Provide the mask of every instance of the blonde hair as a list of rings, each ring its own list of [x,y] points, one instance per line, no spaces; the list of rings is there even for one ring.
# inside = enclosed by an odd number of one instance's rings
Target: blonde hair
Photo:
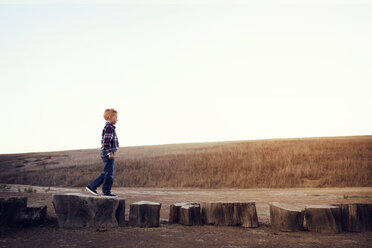
[[[104,119],[107,120],[113,115],[118,113],[115,109],[111,108],[113,109],[106,109],[104,112]]]

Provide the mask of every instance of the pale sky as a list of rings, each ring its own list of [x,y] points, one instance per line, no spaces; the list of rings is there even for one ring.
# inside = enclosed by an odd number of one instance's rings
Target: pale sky
[[[104,125],[103,112],[106,108],[114,108],[119,111],[117,131],[121,147],[132,146],[178,143],[302,137],[372,135],[372,1],[222,1],[103,1],[95,0],[96,4],[88,4],[84,1],[53,1],[0,1],[0,153],[11,153],[100,148],[101,131]]]

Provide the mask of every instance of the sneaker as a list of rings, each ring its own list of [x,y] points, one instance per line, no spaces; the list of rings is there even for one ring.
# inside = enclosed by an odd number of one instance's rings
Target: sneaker
[[[117,196],[116,195],[111,193],[109,193],[101,195],[104,197],[113,198],[117,198]]]
[[[86,189],[87,191],[96,196],[98,196],[99,195],[96,190],[93,189],[89,186],[87,186]]]

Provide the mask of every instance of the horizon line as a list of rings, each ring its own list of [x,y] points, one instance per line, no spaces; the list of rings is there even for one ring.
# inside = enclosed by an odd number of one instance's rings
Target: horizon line
[[[372,135],[365,134],[367,135],[354,135],[344,136],[346,135],[340,136],[313,136],[295,137],[291,137],[269,138],[256,139],[238,140],[223,140],[225,141],[219,140],[214,141],[196,142],[198,141],[192,142],[187,142],[165,143],[155,144],[133,145],[128,145],[120,147],[118,148],[120,149],[132,147],[141,147],[158,146],[179,145],[196,144],[217,143],[221,143],[244,142],[258,141],[279,140],[283,140],[306,139],[319,139],[324,138],[322,139],[331,138],[342,138],[363,137],[367,137],[371,136],[372,138]],[[89,147],[91,148],[83,148],[67,149],[43,151],[28,151],[24,152],[6,153],[0,153],[0,156],[13,155],[27,154],[46,153],[64,152],[84,150],[97,150],[101,148],[97,147],[94,147],[96,148]]]

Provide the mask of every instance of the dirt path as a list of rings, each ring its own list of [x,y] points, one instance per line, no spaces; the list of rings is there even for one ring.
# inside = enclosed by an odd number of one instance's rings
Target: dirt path
[[[96,232],[94,228],[59,229],[55,222],[50,222],[44,226],[19,230],[14,230],[0,236],[0,247],[52,247],[100,247],[104,246],[115,247],[331,247],[372,247],[372,232],[359,233],[323,234],[308,232],[299,232],[289,233],[272,231],[269,226],[269,202],[273,201],[285,203],[293,203],[306,205],[315,204],[324,204],[350,202],[363,202],[372,203],[372,187],[367,188],[307,188],[285,189],[220,189],[210,190],[190,188],[175,189],[171,188],[113,188],[113,192],[126,200],[126,219],[128,219],[129,211],[129,204],[142,200],[156,201],[162,203],[161,214],[162,225],[158,228],[142,228],[123,227],[113,228],[103,233]],[[213,201],[217,200],[230,201],[246,201],[255,200],[260,226],[259,228],[223,227],[213,226],[187,227],[179,225],[167,225],[170,204],[187,201],[192,202]],[[24,185],[7,185],[8,189],[0,189],[0,197],[21,196],[27,196],[30,204],[48,204],[48,215],[53,219],[55,215],[52,203],[52,195],[57,193],[76,192],[85,192],[80,188],[34,187],[38,193],[25,193],[23,189],[29,187]]]

